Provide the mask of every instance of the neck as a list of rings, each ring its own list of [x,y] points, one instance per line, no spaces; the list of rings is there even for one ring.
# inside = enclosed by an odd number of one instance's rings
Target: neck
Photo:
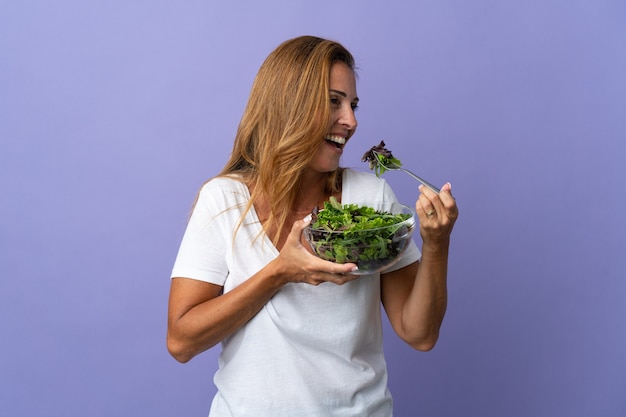
[[[301,178],[299,191],[292,211],[300,213],[301,212],[310,212],[314,207],[322,205],[330,196],[326,188],[328,177],[328,173],[307,173]]]

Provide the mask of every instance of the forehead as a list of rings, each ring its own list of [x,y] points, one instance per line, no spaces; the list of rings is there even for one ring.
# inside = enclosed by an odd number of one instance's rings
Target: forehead
[[[342,62],[338,62],[331,65],[330,76],[330,85],[331,89],[343,92],[351,99],[356,98],[356,80],[355,75],[348,65]]]

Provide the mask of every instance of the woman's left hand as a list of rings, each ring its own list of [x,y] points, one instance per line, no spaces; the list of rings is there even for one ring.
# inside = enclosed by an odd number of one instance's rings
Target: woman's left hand
[[[422,185],[419,186],[420,194],[415,205],[417,215],[419,219],[420,233],[424,244],[431,244],[438,245],[443,244],[447,246],[455,222],[458,216],[458,209],[454,198],[451,193],[451,183],[446,183],[441,189],[439,194]]]
[[[454,198],[451,193],[451,187],[448,182],[441,189],[439,194],[423,186],[419,187],[420,194],[415,204],[422,240],[422,256],[419,261],[400,269],[386,273],[381,281],[381,298],[391,324],[398,335],[416,349],[426,351],[435,347],[447,306],[447,275],[448,253],[451,232],[458,215],[458,209]]]

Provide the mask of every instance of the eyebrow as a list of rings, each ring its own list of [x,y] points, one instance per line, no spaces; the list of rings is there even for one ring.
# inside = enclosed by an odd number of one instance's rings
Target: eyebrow
[[[331,89],[329,91],[337,94],[343,96],[341,97],[347,98],[347,94],[344,92],[339,90]],[[357,102],[359,101],[359,98],[357,97],[355,97],[354,101]]]

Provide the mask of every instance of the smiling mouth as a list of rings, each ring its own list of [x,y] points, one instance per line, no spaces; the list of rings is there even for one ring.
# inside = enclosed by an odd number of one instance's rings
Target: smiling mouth
[[[327,135],[324,139],[328,142],[341,149],[346,142],[346,138],[336,135]]]

